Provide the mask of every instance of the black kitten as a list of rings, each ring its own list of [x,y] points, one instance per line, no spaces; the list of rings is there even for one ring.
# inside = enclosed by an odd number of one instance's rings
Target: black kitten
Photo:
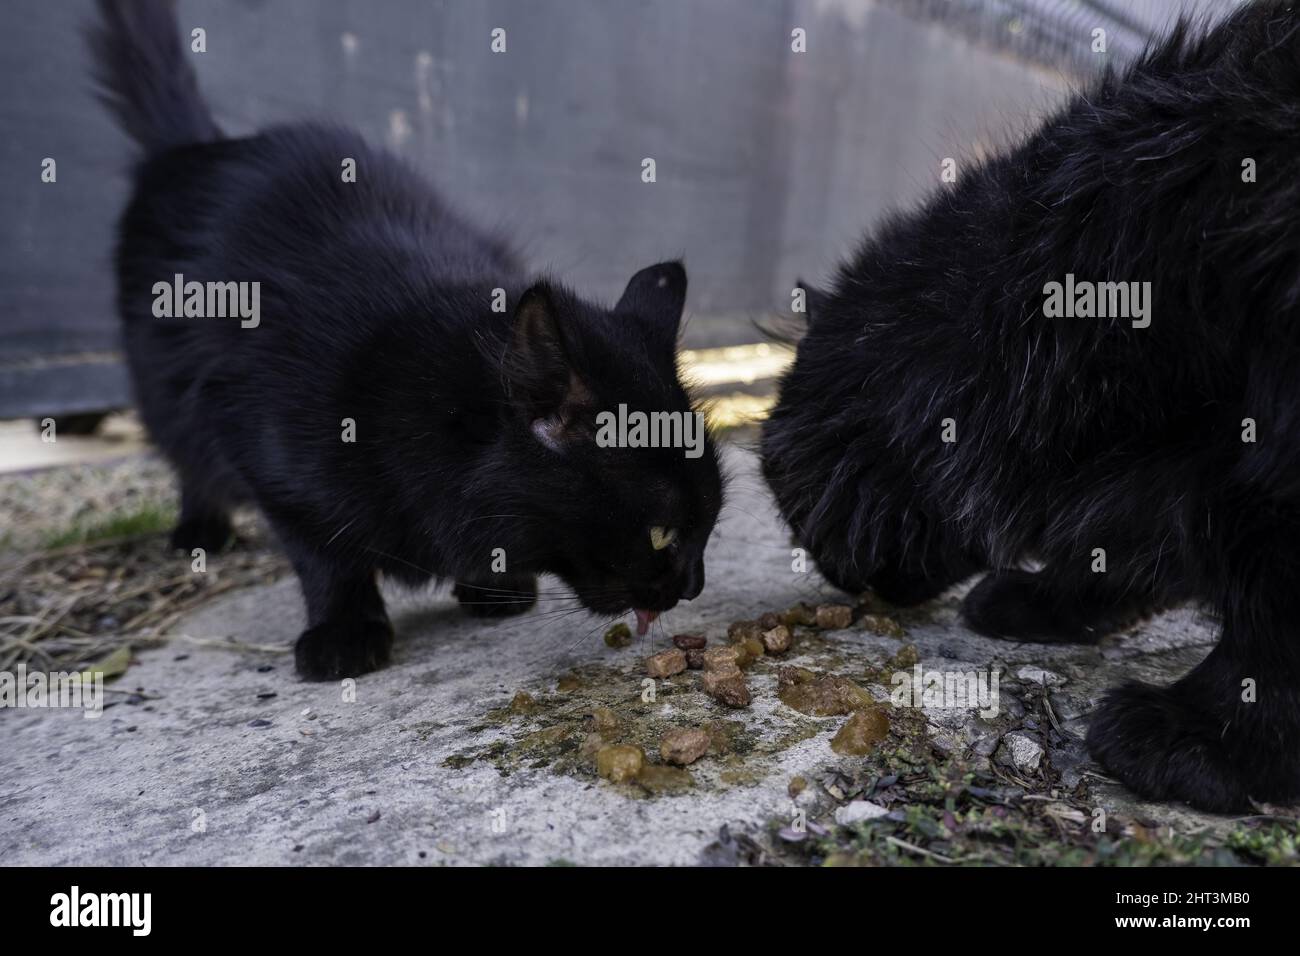
[[[147,427],[181,475],[182,511],[174,545],[216,549],[230,536],[230,505],[252,500],[266,516],[292,560],[305,593],[309,626],[295,645],[299,674],[318,679],[359,674],[388,660],[393,634],[376,583],[376,571],[416,583],[432,576],[455,578],[457,598],[473,613],[516,613],[534,604],[538,572],[558,573],[591,611],[614,616],[635,608],[642,631],[658,612],[697,595],[704,585],[703,552],[720,507],[721,483],[715,450],[701,432],[692,458],[678,448],[617,448],[598,442],[597,415],[617,407],[691,415],[691,405],[676,376],[675,350],[687,279],[680,263],[662,263],[637,273],[613,310],[588,303],[556,283],[529,279],[505,246],[459,218],[410,170],[346,130],[291,124],[245,139],[224,139],[199,96],[168,4],[101,2],[102,25],[91,37],[106,100],[144,152],[117,248],[119,307],[138,402]],[[207,317],[189,316],[189,283],[245,283],[204,291]],[[212,317],[214,299],[234,317]],[[344,181],[348,160],[355,161],[355,182]]]
[[[764,469],[786,519],[832,583],[852,592],[870,586],[891,602],[921,602],[978,570],[995,569],[965,598],[965,618],[982,633],[1031,641],[1091,641],[1145,613],[1193,599],[1222,614],[1222,638],[1201,665],[1169,688],[1132,683],[1111,692],[1090,724],[1089,748],[1109,770],[1142,795],[1223,811],[1300,796],[1300,355],[1300,12],[1291,4],[1254,4],[1202,37],[1182,27],[1121,77],[1107,77],[1012,152],[967,171],[914,214],[892,217],[839,272],[832,292],[815,307],[763,439]],[[1097,288],[1109,317],[1075,285],[1075,318],[1054,317],[1070,283],[1151,283]],[[1043,562],[1041,571],[1020,570],[1029,558]]]

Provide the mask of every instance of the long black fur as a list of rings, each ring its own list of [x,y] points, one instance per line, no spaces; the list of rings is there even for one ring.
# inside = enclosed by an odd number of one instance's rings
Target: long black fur
[[[594,442],[594,415],[626,403],[632,410],[689,412],[692,408],[675,372],[676,338],[686,291],[685,269],[672,261],[637,272],[614,309],[594,305],[552,281],[529,276],[505,243],[460,218],[415,173],[348,130],[289,124],[243,139],[222,138],[197,90],[169,3],[141,0],[100,3],[102,20],[90,39],[105,97],[144,153],[120,228],[117,265],[125,345],[142,417],[182,480],[182,513],[173,540],[178,548],[218,548],[229,538],[231,505],[250,500],[265,513],[302,580],[309,626],[296,643],[297,670],[308,678],[348,677],[384,664],[393,635],[376,583],[377,572],[415,583],[433,576],[457,580],[456,595],[472,613],[514,613],[533,605],[538,572],[555,572],[574,588],[583,606],[605,615],[666,609],[704,587],[703,554],[723,493],[714,445],[692,460],[679,449],[601,448]],[[179,273],[188,281],[261,282],[260,324],[245,329],[238,318],[156,318],[153,285]],[[649,527],[677,529],[672,546],[652,549]],[[356,183],[341,179],[343,159],[356,160]],[[496,288],[505,289],[509,310],[493,311]],[[350,420],[356,441],[343,441]]]
[[[971,168],[914,212],[889,218],[839,270],[827,299],[815,308],[763,437],[764,471],[786,519],[831,582],[853,592],[868,586],[901,604],[923,601],[976,572],[994,569],[965,599],[965,618],[984,634],[1034,641],[1092,641],[1143,614],[1181,602],[1198,601],[1222,615],[1222,638],[1201,665],[1169,688],[1132,683],[1111,691],[1091,720],[1088,743],[1101,763],[1139,794],[1224,812],[1300,796],[1300,149],[1300,13],[1294,3],[1255,3],[1208,32],[1182,25],[1121,76],[1108,76],[1009,153]],[[1046,318],[1043,287],[1069,273],[1084,281],[1151,281],[1153,309],[1150,328],[1134,328],[1129,319]],[[1257,422],[1257,442],[1243,442],[1244,418]],[[941,441],[944,418],[955,422],[956,442]],[[1106,573],[1093,573],[1096,547],[1106,551]],[[1246,158],[1256,161],[1257,182],[1242,181]]]

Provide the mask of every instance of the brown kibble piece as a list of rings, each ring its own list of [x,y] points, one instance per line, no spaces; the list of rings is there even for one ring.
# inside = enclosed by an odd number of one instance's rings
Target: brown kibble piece
[[[890,617],[882,615],[868,614],[863,617],[860,623],[867,629],[876,635],[900,638],[904,637],[906,633],[896,620]]]
[[[653,794],[665,794],[678,793],[690,788],[694,784],[689,772],[681,768],[646,763],[642,768],[635,782]]]
[[[831,741],[831,747],[834,752],[844,755],[865,756],[875,749],[876,745],[888,735],[890,725],[888,717],[878,706],[855,710]]]
[[[686,657],[682,650],[674,648],[653,655],[645,659],[646,670],[649,675],[656,678],[668,677],[683,672],[687,667]]]
[[[734,666],[730,668],[705,669],[702,676],[702,688],[705,693],[729,707],[748,707],[752,699],[743,675],[739,668]]]
[[[705,670],[712,670],[720,668],[739,667],[743,666],[742,661],[748,663],[749,655],[740,644],[711,648],[703,652],[703,665]]]
[[[594,728],[599,731],[617,730],[620,721],[614,711],[607,707],[601,706],[592,707],[591,714]]]
[[[778,673],[778,697],[782,702],[796,710],[812,716],[831,716],[847,714],[857,710],[875,707],[875,702],[867,691],[845,678],[830,674],[816,674],[803,668],[781,667]]]
[[[788,627],[779,624],[774,627],[762,633],[762,643],[766,651],[771,654],[782,654],[790,649],[792,642],[792,635]]]
[[[755,660],[764,656],[765,652],[765,646],[763,641],[758,637],[748,637],[740,645],[747,652],[751,659]]]
[[[709,748],[711,741],[710,735],[706,731],[695,728],[676,728],[665,734],[661,741],[660,754],[665,761],[682,766],[689,765],[704,755]]]
[[[682,634],[674,636],[672,639],[675,646],[684,651],[704,648],[707,643],[706,637],[702,635]]]
[[[819,605],[816,610],[816,626],[823,629],[841,629],[846,628],[850,625],[852,618],[852,609],[845,605]]]
[[[764,631],[770,630],[782,623],[778,614],[770,611],[761,615],[758,619],[757,624],[759,629]]]
[[[531,695],[523,691],[519,691],[512,699],[510,705],[510,710],[517,714],[527,714],[536,709],[536,701]]]
[[[694,670],[699,670],[704,668],[705,664],[705,651],[702,649],[690,649],[685,652],[688,668]]]
[[[812,626],[816,624],[816,614],[814,609],[806,604],[801,603],[788,609],[780,615],[782,623],[788,626]]]
[[[808,782],[803,776],[795,776],[790,780],[787,790],[788,796],[792,799],[796,798],[807,788]]]
[[[727,633],[729,639],[736,642],[741,642],[752,636],[756,636],[760,631],[756,622],[752,621],[736,621],[729,625]]]
[[[644,764],[644,753],[639,747],[628,745],[609,745],[601,748],[596,755],[597,768],[599,775],[615,783],[627,782],[635,778],[640,772]]]

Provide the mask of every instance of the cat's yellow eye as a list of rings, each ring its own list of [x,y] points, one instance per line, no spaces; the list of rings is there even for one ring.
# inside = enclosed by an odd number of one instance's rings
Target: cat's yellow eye
[[[659,551],[669,546],[675,539],[677,534],[676,529],[655,526],[650,528],[650,539],[652,547],[655,551]]]

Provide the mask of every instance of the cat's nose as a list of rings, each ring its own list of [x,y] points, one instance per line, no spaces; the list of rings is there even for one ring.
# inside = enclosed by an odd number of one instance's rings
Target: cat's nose
[[[705,578],[703,562],[701,558],[686,568],[679,594],[683,600],[691,600],[698,596],[703,590]]]

